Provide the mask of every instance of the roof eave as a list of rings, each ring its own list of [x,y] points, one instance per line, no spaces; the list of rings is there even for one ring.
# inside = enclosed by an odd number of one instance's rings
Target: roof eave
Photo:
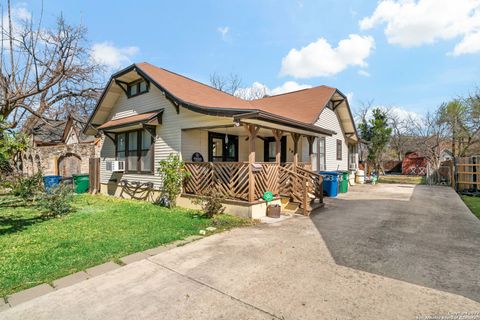
[[[262,120],[274,123],[308,131],[312,131],[312,132],[329,136],[336,134],[336,132],[331,130],[325,129],[315,125],[311,125],[296,121],[283,117],[273,114],[262,111],[256,110],[258,111],[254,111],[247,113],[243,114],[234,116],[234,120],[239,121],[242,119],[253,119]]]

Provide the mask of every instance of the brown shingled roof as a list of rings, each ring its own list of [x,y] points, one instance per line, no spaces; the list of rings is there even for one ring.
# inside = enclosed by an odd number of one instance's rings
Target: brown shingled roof
[[[132,65],[112,75],[109,85],[114,80],[134,71],[154,84],[173,102],[197,112],[203,112],[215,115],[237,115],[254,112],[258,112],[273,115],[286,123],[291,121],[311,125],[315,123],[324,108],[336,93],[342,95],[337,89],[326,86],[321,86],[249,101],[242,99],[181,75],[144,62]],[[93,119],[108,89],[102,95],[89,121]],[[108,121],[108,127],[112,126],[112,121]],[[105,127],[107,122],[99,128]]]
[[[244,100],[204,84],[164,69],[152,65],[144,62],[135,65],[142,71],[158,84],[178,99],[195,106],[214,109],[232,109],[246,111],[263,111],[308,124],[314,123],[325,106],[337,89],[326,86],[321,86],[263,98],[251,101]]]
[[[155,118],[160,114],[163,113],[163,109],[161,110],[157,110],[152,112],[148,112],[131,116],[121,118],[113,120],[107,121],[97,128],[98,130],[118,127],[126,125],[142,123],[146,123]]]
[[[328,86],[320,86],[312,88],[305,89],[279,95],[266,97],[261,99],[251,101],[251,103],[260,110],[284,116],[294,120],[309,124],[316,122],[321,112],[336,91],[336,89]]]
[[[196,106],[200,106],[212,108],[221,108],[242,109],[251,110],[256,108],[249,103],[249,102],[204,84],[167,70],[154,66],[148,63],[143,62],[135,65],[141,70],[149,76],[153,80],[177,98],[185,102],[190,103]]]

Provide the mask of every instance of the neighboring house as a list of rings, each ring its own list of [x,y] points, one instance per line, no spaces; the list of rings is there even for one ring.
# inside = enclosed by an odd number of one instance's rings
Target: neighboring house
[[[101,139],[86,135],[81,131],[85,124],[85,120],[79,119],[70,115],[67,120],[45,121],[37,121],[33,124],[31,129],[26,129],[30,136],[31,146],[22,156],[22,171],[26,174],[32,174],[40,171],[45,175],[60,175],[63,177],[70,177],[74,174],[79,173],[89,173],[89,159],[98,157],[101,145]]]
[[[226,203],[230,212],[252,217],[263,215],[265,204],[259,200],[266,190],[298,204],[303,213],[309,213],[314,203],[322,202],[321,187],[321,177],[316,174],[319,170],[341,170],[356,169],[358,160],[356,148],[358,139],[353,119],[346,96],[335,88],[322,86],[250,101],[243,100],[191,79],[147,63],[138,63],[130,66],[112,76],[84,130],[85,134],[103,136],[104,143],[100,155],[100,172],[101,192],[118,196],[151,199],[158,194],[162,184],[157,171],[159,161],[174,153],[181,155],[191,176],[185,183],[184,194],[179,200],[179,205],[190,206],[190,197],[204,194],[211,188],[228,199]]]
[[[440,160],[441,162],[451,160],[453,160],[453,153],[448,149],[443,149],[441,153],[440,154]]]

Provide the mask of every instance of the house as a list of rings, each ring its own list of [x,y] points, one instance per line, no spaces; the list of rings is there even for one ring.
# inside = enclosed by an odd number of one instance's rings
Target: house
[[[451,150],[446,148],[442,150],[440,154],[440,162],[446,161],[453,160],[453,154]]]
[[[89,159],[94,158],[99,156],[101,139],[85,135],[82,130],[86,123],[86,120],[69,114],[66,120],[43,121],[37,120],[32,123],[30,128],[23,130],[29,134],[30,148],[21,156],[21,169],[24,174],[32,174],[40,171],[45,175],[60,175],[63,177],[70,177],[74,174],[79,173],[89,173]]]
[[[229,212],[251,217],[264,215],[265,203],[259,200],[265,191],[275,192],[277,203],[289,201],[298,204],[299,211],[308,214],[314,205],[322,202],[322,177],[318,174],[318,170],[341,170],[356,169],[358,160],[356,149],[358,138],[347,98],[338,89],[324,86],[248,101],[244,100],[183,76],[147,63],[138,63],[130,66],[112,75],[84,130],[86,134],[105,137],[100,154],[100,180],[102,193],[124,197],[151,199],[158,194],[161,184],[157,171],[159,161],[174,153],[181,155],[191,176],[185,183],[184,192],[178,201],[179,206],[191,206],[191,198],[203,194],[212,188],[228,199],[225,203]],[[118,161],[124,161],[124,170],[118,169]]]

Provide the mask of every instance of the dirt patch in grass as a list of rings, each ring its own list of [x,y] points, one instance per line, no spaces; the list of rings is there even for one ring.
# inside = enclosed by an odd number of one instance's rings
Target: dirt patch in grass
[[[398,175],[397,175],[385,175],[379,177],[379,183],[386,183],[407,184],[411,184],[418,185],[425,184],[425,177],[421,176]]]

